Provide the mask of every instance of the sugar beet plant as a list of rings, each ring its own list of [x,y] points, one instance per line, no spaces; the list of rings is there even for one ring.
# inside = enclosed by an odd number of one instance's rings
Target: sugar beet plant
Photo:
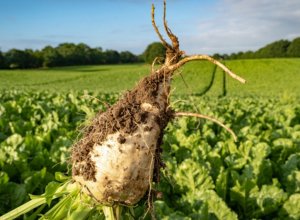
[[[226,130],[212,122],[192,117],[181,117],[168,124],[164,134],[161,155],[166,167],[160,171],[160,183],[152,183],[151,187],[153,194],[153,213],[157,219],[201,219],[205,220],[218,219],[287,219],[294,220],[300,218],[300,147],[300,106],[298,97],[286,96],[269,98],[263,97],[232,97],[220,98],[191,96],[187,97],[172,96],[171,98],[182,102],[172,102],[172,108],[178,111],[191,111],[191,109],[200,109],[202,113],[215,117],[223,121],[235,131],[238,131],[238,142],[234,142]],[[28,194],[42,194],[47,184],[54,180],[54,173],[58,182],[52,182],[46,187],[47,200],[51,206],[45,204],[17,219],[33,219],[52,208],[61,198],[50,200],[54,189],[69,179],[56,172],[65,172],[71,143],[76,137],[76,128],[83,122],[84,118],[89,118],[100,109],[105,110],[105,106],[100,100],[112,104],[117,100],[118,95],[97,93],[77,92],[62,93],[8,90],[1,92],[0,97],[0,216],[29,200]],[[147,209],[147,192],[144,198],[130,209],[135,219],[144,216]],[[103,212],[98,210],[99,205],[85,207],[88,214],[85,219],[93,219],[103,217]],[[72,206],[64,205],[64,213],[73,213],[78,204],[75,199]],[[67,218],[68,214],[60,213],[63,218]],[[82,192],[80,201],[84,201]],[[123,207],[123,214],[128,209]],[[44,202],[36,198],[36,202]],[[145,219],[149,219],[150,211]],[[67,193],[60,198],[70,195]],[[92,96],[97,98],[87,98]]]
[[[211,119],[226,128],[229,132],[234,133],[215,119],[195,113],[183,112],[175,112],[170,106],[170,94],[172,78],[177,70],[186,63],[197,60],[206,60],[215,64],[232,77],[240,82],[245,83],[243,79],[233,73],[221,63],[206,55],[184,56],[184,52],[180,50],[178,39],[167,26],[166,17],[166,2],[164,2],[164,28],[172,44],[167,43],[157,28],[154,17],[154,5],[152,9],[152,24],[166,50],[165,61],[158,69],[152,68],[151,74],[144,78],[131,90],[125,93],[122,98],[104,112],[98,113],[84,129],[81,139],[74,144],[71,155],[72,171],[72,177],[68,178],[57,174],[57,178],[63,183],[52,183],[47,186],[45,194],[31,197],[31,201],[3,216],[2,219],[12,219],[42,205],[51,203],[56,197],[61,199],[40,219],[83,219],[89,217],[92,212],[100,218],[103,212],[106,219],[119,219],[127,215],[127,218],[133,218],[131,208],[139,202],[142,198],[146,198],[148,209],[144,212],[151,211],[153,193],[152,184],[160,181],[160,170],[165,165],[161,157],[161,147],[164,129],[174,117],[185,116],[192,116]]]

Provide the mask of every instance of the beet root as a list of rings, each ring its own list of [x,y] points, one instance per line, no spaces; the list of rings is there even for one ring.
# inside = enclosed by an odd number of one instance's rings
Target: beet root
[[[81,184],[85,192],[103,204],[112,204],[116,203],[130,205],[136,204],[145,194],[150,189],[152,181],[159,181],[159,170],[163,164],[160,158],[162,138],[164,129],[172,118],[176,115],[169,106],[170,85],[173,74],[176,70],[189,61],[198,60],[207,60],[215,64],[221,68],[232,77],[242,82],[246,82],[244,80],[233,73],[221,63],[206,55],[198,55],[181,58],[184,53],[179,49],[179,42],[176,36],[170,31],[165,20],[166,11],[164,9],[164,23],[165,29],[173,45],[168,44],[161,36],[155,23],[153,6],[152,15],[152,23],[159,37],[166,49],[165,63],[157,71],[152,71],[150,75],[141,80],[134,89],[124,94],[122,98],[112,106],[108,108],[106,112],[100,113],[96,116],[88,127],[84,131],[83,137],[73,146],[72,155],[72,172],[73,180]]]
[[[156,150],[160,147],[163,130],[171,118],[173,113],[169,108],[168,97],[170,89],[170,72],[159,71],[141,80],[136,88],[124,95],[124,97],[111,107],[105,113],[100,113],[86,129],[84,137],[73,147],[72,159],[73,167],[73,179],[83,185],[87,192],[93,196],[98,201],[105,204],[117,202],[129,205],[134,204],[140,200],[148,189],[153,179],[153,175],[154,165],[159,171],[159,155]],[[157,172],[154,176],[158,176]]]

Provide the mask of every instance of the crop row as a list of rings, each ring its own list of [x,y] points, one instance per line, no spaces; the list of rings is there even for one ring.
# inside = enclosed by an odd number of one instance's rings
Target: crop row
[[[236,143],[227,131],[212,122],[191,118],[179,118],[167,127],[163,147],[163,157],[166,167],[161,173],[161,182],[152,186],[160,195],[154,203],[154,211],[157,219],[228,219],[275,218],[296,219],[300,218],[300,109],[299,100],[292,97],[268,99],[264,98],[247,98],[243,99],[231,98],[216,99],[203,97],[181,97],[182,102],[174,103],[174,108],[181,111],[195,111],[217,118],[233,129],[239,139]],[[46,185],[54,180],[55,172],[61,172],[70,175],[69,159],[70,147],[77,138],[81,127],[97,112],[105,109],[107,104],[111,104],[117,99],[116,95],[83,93],[23,92],[11,90],[0,93],[0,215],[21,204],[29,199],[28,194],[43,194]]]

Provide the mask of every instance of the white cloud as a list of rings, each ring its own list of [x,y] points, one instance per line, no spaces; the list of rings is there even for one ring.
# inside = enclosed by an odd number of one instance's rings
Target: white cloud
[[[184,41],[184,34],[182,37],[182,45],[185,45],[187,53],[207,53],[211,54],[216,52],[223,53],[228,53],[249,50],[255,50],[273,41],[281,39],[292,39],[300,35],[300,0],[288,0],[284,1],[280,0],[221,0],[216,6],[213,18],[199,21],[197,25],[196,34],[192,33],[189,33],[189,41]]]

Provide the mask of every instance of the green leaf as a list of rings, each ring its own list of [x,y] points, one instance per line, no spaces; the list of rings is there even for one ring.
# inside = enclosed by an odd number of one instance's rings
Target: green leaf
[[[250,195],[258,192],[259,190],[258,186],[257,186],[253,180],[249,179],[242,179],[242,183],[240,183],[237,179],[235,183],[235,184],[230,190],[230,198],[232,203],[233,201],[235,205],[243,210],[242,212],[244,216],[244,218],[249,218],[254,210],[255,210],[256,203],[255,199],[250,196]]]
[[[167,204],[163,201],[155,201],[154,206],[155,215],[157,219],[167,220],[178,219],[187,220],[191,218],[185,217],[187,216],[183,213],[179,211],[175,211],[167,206]]]
[[[0,171],[0,186],[9,182],[9,177],[7,173],[2,171]]]
[[[16,207],[22,204],[28,198],[27,195],[26,189],[24,184],[17,184],[12,182],[8,182],[0,187],[0,204],[2,204],[0,211],[1,214],[5,210],[1,210],[2,208],[6,209],[9,208],[11,209]]]
[[[72,177],[67,176],[60,172],[56,172],[55,175],[55,179],[60,182],[64,182],[70,179]]]
[[[28,217],[26,217],[26,220],[33,220],[37,219],[37,216],[40,215],[40,214],[42,211],[47,205],[48,204],[44,204],[42,205],[35,210],[33,214],[32,214]],[[29,209],[28,211],[30,211]]]
[[[300,219],[300,211],[299,213],[300,207],[300,194],[298,193],[290,196],[288,200],[284,203],[280,211],[279,215],[281,218],[282,219],[286,219],[295,220]]]
[[[86,121],[90,121],[95,115],[95,112],[90,108],[85,105],[81,105],[83,106],[80,106],[80,110],[84,112],[86,115]]]
[[[271,151],[271,147],[266,143],[265,142],[261,142],[257,144],[252,148],[251,153],[252,158],[255,159],[260,160],[266,158],[270,155]]]
[[[52,180],[53,180],[53,178],[52,174],[49,173],[45,167],[38,171],[32,171],[24,172],[24,176],[29,176],[24,180],[25,186],[26,184],[26,189],[28,193],[40,193],[44,192],[45,188],[44,188],[47,183]]]
[[[70,216],[67,217],[67,220],[80,220],[78,219],[82,220],[86,219],[90,214],[93,209],[90,205],[86,204],[80,204],[75,211],[72,212]]]
[[[12,135],[6,139],[6,143],[11,146],[17,147],[18,146],[23,142],[23,139],[21,135],[17,134],[14,134]]]
[[[43,216],[41,219],[62,219],[66,218],[67,214],[71,208],[73,203],[74,197],[73,199],[73,194],[69,194],[64,197],[52,208],[44,215]]]
[[[178,185],[184,189],[193,192],[197,190],[204,190],[213,189],[214,187],[213,181],[209,174],[209,172],[206,167],[197,163],[190,159],[187,159],[181,163],[174,177]]]
[[[45,194],[46,202],[48,205],[49,206],[50,206],[51,202],[54,197],[54,195],[57,190],[57,189],[63,184],[55,182],[50,182],[46,187]]]
[[[260,188],[263,184],[270,184],[272,180],[273,171],[272,168],[272,164],[270,160],[271,159],[267,159],[271,152],[271,147],[266,143],[262,142],[257,144],[252,148],[251,155],[251,161],[248,167],[247,166],[248,171],[253,177],[257,183]]]
[[[272,213],[277,212],[279,208],[284,202],[287,198],[287,194],[281,189],[276,186],[272,185],[263,185],[260,191],[257,193],[250,195],[251,197],[256,199],[256,202],[260,210],[255,212],[251,215],[257,217],[266,216]]]
[[[228,220],[238,220],[238,218],[237,214],[230,209],[227,205],[225,201],[217,195],[215,191],[211,190],[209,190],[205,192],[205,201],[207,201],[208,205],[209,212],[214,214],[217,218],[217,219]]]
[[[286,188],[286,191],[292,194],[297,192],[298,194],[300,191],[300,153],[296,153],[298,154],[292,154],[281,168],[281,172],[283,183]]]
[[[207,202],[206,202],[202,204],[199,210],[194,213],[193,213],[188,216],[192,218],[190,219],[195,219],[208,220],[212,219],[211,213],[209,213],[209,210]]]
[[[230,155],[225,158],[225,162],[227,165],[228,166],[232,169],[234,169],[239,170],[243,168],[247,162],[247,161],[248,160],[239,154],[234,154]]]
[[[228,186],[228,177],[229,173],[228,170],[225,170],[224,167],[222,167],[217,178],[216,183],[216,191],[219,196],[225,201],[226,201],[226,198]]]
[[[38,198],[31,200],[28,202],[7,213],[6,214],[1,216],[1,220],[11,220],[16,218],[23,214],[24,214],[45,203],[46,202],[45,198]]]
[[[161,219],[166,216],[167,216],[171,213],[175,211],[174,210],[168,207],[168,205],[163,201],[155,201],[154,204],[154,208],[155,214],[157,218]]]

